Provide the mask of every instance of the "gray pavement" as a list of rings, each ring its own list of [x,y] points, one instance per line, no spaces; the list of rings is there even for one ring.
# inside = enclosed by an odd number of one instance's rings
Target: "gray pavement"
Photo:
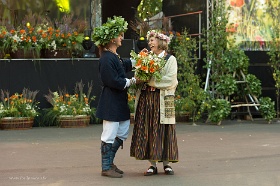
[[[100,148],[100,136],[102,129],[102,124],[91,125],[86,128],[75,128],[35,127],[29,130],[0,131],[0,186],[81,186],[104,185],[109,186],[113,185],[132,186],[170,185],[183,186],[280,186],[280,123],[274,122],[268,125],[264,120],[260,119],[255,121],[242,121],[232,120],[224,122],[219,126],[211,124],[199,123],[195,126],[190,123],[177,123],[177,134],[179,149],[179,162],[171,164],[176,174],[172,176],[163,174],[162,164],[158,164],[159,174],[148,177],[143,176],[143,172],[148,168],[148,162],[135,159],[129,156],[129,149],[133,125],[128,139],[124,144],[124,149],[119,150],[115,162],[125,173],[123,178],[109,178],[100,176],[101,165]]]

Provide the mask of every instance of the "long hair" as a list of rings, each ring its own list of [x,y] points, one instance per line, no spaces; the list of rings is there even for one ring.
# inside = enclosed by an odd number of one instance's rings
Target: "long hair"
[[[105,50],[105,46],[101,45],[98,46],[99,54],[100,58],[101,57],[104,50]]]

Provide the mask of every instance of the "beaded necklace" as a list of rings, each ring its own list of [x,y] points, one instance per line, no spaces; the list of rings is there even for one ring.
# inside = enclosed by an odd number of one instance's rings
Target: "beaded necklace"
[[[114,54],[119,58],[120,58],[120,55],[115,52],[114,52],[108,48],[105,48],[105,50],[110,52]]]
[[[108,48],[105,48],[105,50],[110,52],[114,54],[118,57],[120,62],[121,62],[122,65],[123,63],[123,62],[120,57],[120,55],[115,52],[114,52]]]

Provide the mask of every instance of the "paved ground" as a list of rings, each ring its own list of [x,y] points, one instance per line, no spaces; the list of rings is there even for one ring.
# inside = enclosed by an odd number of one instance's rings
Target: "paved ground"
[[[100,136],[102,129],[102,125],[92,125],[86,128],[74,128],[70,129],[56,128],[42,128],[36,127],[30,130],[8,131],[0,131],[0,185],[3,186],[83,186],[104,185],[109,186],[113,185],[132,186],[170,185],[179,186],[280,186],[280,123],[275,122],[271,124],[266,124],[264,120],[250,121],[241,121],[231,120],[224,123],[220,126],[202,123],[194,126],[189,123],[177,123],[177,135],[179,148],[180,162],[171,164],[175,172],[174,176],[163,175],[162,163],[158,165],[159,170],[159,174],[149,177],[144,177],[143,173],[148,166],[147,161],[140,161],[128,156],[132,131],[124,145],[124,149],[119,151],[116,158],[116,163],[120,169],[125,171],[124,177],[120,179],[114,179],[100,176]],[[131,132],[134,126],[131,125]]]

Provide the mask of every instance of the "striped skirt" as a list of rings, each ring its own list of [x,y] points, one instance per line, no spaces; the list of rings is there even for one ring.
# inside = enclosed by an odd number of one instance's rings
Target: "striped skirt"
[[[147,89],[142,91],[139,99],[138,104],[135,115],[135,122],[133,130],[131,145],[130,150],[130,156],[140,160],[168,161],[171,162],[178,162],[178,150],[176,134],[176,124],[160,124],[160,92],[158,89],[154,90]]]

